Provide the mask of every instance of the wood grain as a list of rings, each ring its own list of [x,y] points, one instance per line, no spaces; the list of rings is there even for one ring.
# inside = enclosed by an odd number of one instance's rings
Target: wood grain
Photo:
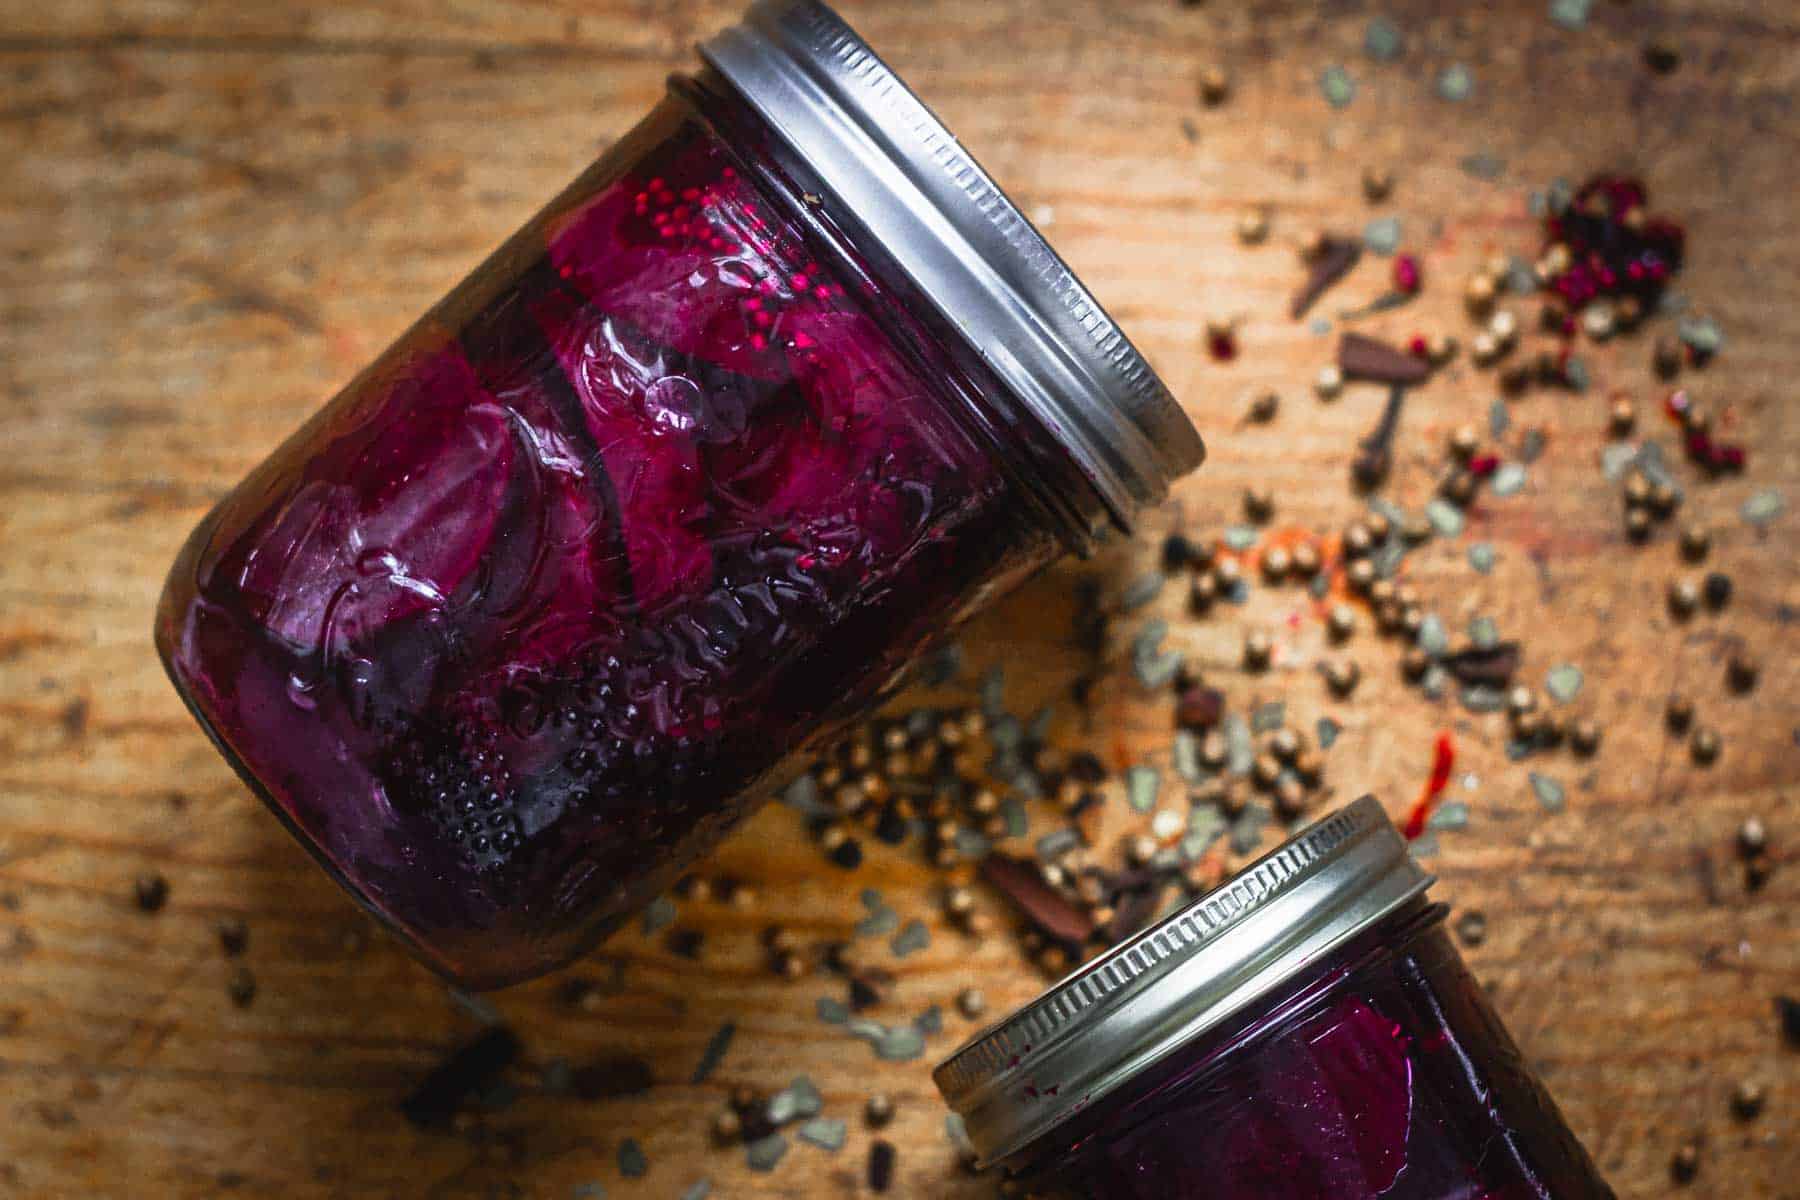
[[[689,905],[680,920],[708,935],[698,962],[628,933],[579,974],[611,988],[596,1011],[568,1006],[555,979],[493,997],[528,1047],[517,1101],[459,1137],[414,1133],[396,1102],[473,1024],[431,977],[373,932],[219,762],[162,679],[147,634],[162,573],[191,524],[253,463],[650,104],[695,37],[730,20],[735,6],[710,0],[361,0],[322,7],[275,0],[5,0],[0,9],[0,349],[6,451],[0,470],[0,1195],[565,1196],[589,1180],[622,1197],[673,1196],[704,1175],[729,1197],[859,1195],[869,1135],[854,1118],[871,1087],[897,1095],[900,1196],[977,1197],[992,1186],[957,1174],[924,1063],[884,1064],[812,1015],[826,979],[784,985],[758,970],[756,934],[769,920],[842,937],[874,885],[906,916],[931,916],[939,878],[900,854],[879,853],[854,877],[825,869],[788,812],[766,811],[726,848],[717,868],[755,883],[757,906]],[[1253,479],[1276,489],[1279,525],[1333,530],[1351,513],[1347,457],[1382,400],[1367,387],[1322,406],[1305,387],[1333,345],[1282,315],[1299,273],[1290,244],[1319,225],[1355,233],[1376,211],[1398,213],[1431,281],[1423,301],[1365,324],[1376,334],[1463,328],[1459,279],[1488,252],[1535,250],[1527,190],[1607,166],[1639,171],[1692,234],[1683,292],[1728,330],[1729,348],[1695,384],[1753,450],[1749,477],[1693,487],[1688,515],[1710,521],[1738,594],[1726,614],[1672,626],[1659,596],[1677,561],[1666,536],[1632,550],[1596,463],[1612,388],[1654,401],[1644,337],[1594,350],[1592,393],[1532,395],[1514,413],[1550,435],[1525,496],[1479,505],[1467,536],[1409,557],[1407,575],[1454,627],[1479,613],[1526,637],[1528,676],[1570,660],[1588,671],[1579,706],[1606,721],[1608,742],[1591,769],[1555,759],[1571,803],[1555,818],[1538,810],[1499,724],[1401,687],[1393,649],[1364,634],[1350,648],[1367,678],[1353,705],[1329,700],[1312,668],[1324,641],[1292,593],[1268,590],[1202,624],[1159,600],[1182,646],[1242,705],[1282,697],[1297,722],[1329,713],[1346,726],[1329,768],[1339,798],[1373,789],[1397,812],[1415,796],[1437,728],[1455,730],[1474,820],[1432,859],[1445,899],[1489,913],[1491,937],[1470,953],[1506,1018],[1623,1197],[1664,1196],[1675,1144],[1706,1138],[1699,1196],[1800,1197],[1800,1059],[1778,1039],[1770,997],[1800,990],[1796,664],[1800,447],[1792,395],[1800,364],[1800,14],[1775,0],[1659,0],[1597,5],[1585,31],[1557,29],[1536,3],[1385,5],[1408,35],[1401,62],[1375,65],[1359,49],[1369,13],[1357,4],[846,0],[843,9],[995,171],[1162,368],[1208,436],[1213,459],[1135,546],[1053,572],[977,625],[967,643],[974,666],[1004,661],[1015,710],[1063,694],[1077,664],[1066,638],[1071,583],[1082,570],[1130,579],[1172,522],[1216,531]],[[774,1088],[805,1070],[853,1132],[838,1156],[801,1144],[768,1176],[707,1145],[706,1123],[733,1084]],[[999,1008],[1041,986],[1005,936],[972,946],[933,919],[931,947],[902,961],[884,1019],[901,1020],[977,982]],[[1485,418],[1493,379],[1459,366],[1418,393],[1405,419],[1391,495],[1414,507],[1428,495],[1448,429]],[[622,1052],[657,1064],[649,1096],[588,1104],[540,1095],[534,1067]],[[1167,708],[1122,679],[1103,688],[1090,738],[1106,752],[1154,753],[1166,744]],[[1660,731],[1661,697],[1678,686],[1726,736],[1723,760],[1703,771]],[[1760,894],[1743,892],[1730,852],[1734,829],[1753,812],[1772,828],[1781,868]],[[212,923],[227,913],[248,918],[257,1001],[234,1009]],[[1759,647],[1767,667],[1752,697],[1728,696],[1719,663],[1734,639]],[[1790,510],[1760,538],[1735,515],[1746,496],[1781,486]],[[1279,664],[1262,678],[1235,670],[1244,630],[1274,631]],[[1327,314],[1382,291],[1384,261],[1371,258],[1322,305]],[[1278,386],[1285,408],[1270,427],[1237,426],[1241,392]],[[1208,361],[1203,321],[1240,314],[1240,359]],[[711,1081],[688,1083],[705,1041],[729,1019],[738,1038]],[[134,910],[131,880],[153,869],[172,882],[170,905],[154,917]],[[1726,1099],[1741,1077],[1772,1090],[1761,1121],[1735,1124]],[[1437,71],[1454,61],[1475,71],[1475,96],[1454,106],[1430,94]],[[1272,206],[1271,244],[1241,248],[1231,230],[1244,204]],[[1375,160],[1399,170],[1393,203],[1371,210],[1356,179]],[[1357,78],[1355,102],[1334,111],[1318,95],[1318,72],[1336,62]],[[1234,73],[1230,103],[1201,110],[1194,80],[1213,61]],[[1685,61],[1669,78],[1643,70],[1641,40],[1674,37]],[[646,1179],[620,1180],[613,1156],[628,1135],[649,1154]],[[1457,169],[1476,150],[1506,161],[1494,184]],[[1498,548],[1495,573],[1476,576],[1464,556],[1476,539]],[[933,1058],[968,1031],[952,1013]]]

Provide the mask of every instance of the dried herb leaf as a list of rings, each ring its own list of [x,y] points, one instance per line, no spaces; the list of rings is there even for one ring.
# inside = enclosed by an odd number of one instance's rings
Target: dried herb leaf
[[[1558,702],[1566,704],[1573,700],[1582,688],[1584,677],[1582,670],[1573,664],[1561,664],[1551,669],[1547,675],[1545,688],[1548,694]]]
[[[1344,277],[1358,262],[1363,251],[1360,239],[1328,236],[1310,263],[1307,278],[1290,303],[1290,317],[1297,320],[1305,316],[1315,302],[1332,286]]]
[[[1539,803],[1546,811],[1554,813],[1563,811],[1566,801],[1566,791],[1563,785],[1555,779],[1537,772],[1531,772],[1529,776],[1530,785]]]
[[[1412,385],[1425,381],[1431,373],[1431,366],[1425,359],[1363,334],[1347,332],[1341,335],[1337,357],[1338,365],[1346,379],[1361,380],[1390,384]]]

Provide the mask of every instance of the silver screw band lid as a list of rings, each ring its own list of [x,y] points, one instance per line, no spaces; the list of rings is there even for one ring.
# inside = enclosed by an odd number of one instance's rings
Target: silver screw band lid
[[[938,1089],[964,1120],[969,1137],[984,1164],[1006,1159],[1166,1056],[1317,963],[1338,946],[1423,893],[1433,880],[1409,856],[1405,843],[1374,797],[1365,797],[1316,822],[1212,892],[1066,977],[1029,1005],[975,1036],[933,1072]]]
[[[818,0],[757,0],[742,21],[701,44],[699,52],[802,158],[854,222],[867,230],[996,374],[1071,453],[1093,484],[1111,518],[1126,530],[1139,509],[1162,502],[1173,480],[1200,465],[1205,451],[1199,435],[1159,377],[1041,236],[942,124],[845,23]]]

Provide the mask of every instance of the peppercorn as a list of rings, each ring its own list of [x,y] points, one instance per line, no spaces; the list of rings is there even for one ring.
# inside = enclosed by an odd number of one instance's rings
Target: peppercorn
[[[1492,314],[1487,323],[1486,330],[1502,347],[1509,347],[1518,335],[1518,320],[1516,314],[1507,309],[1500,309]]]
[[[1168,573],[1175,573],[1189,566],[1194,556],[1194,545],[1189,539],[1180,533],[1171,533],[1165,537],[1162,547],[1162,563],[1164,571]]]
[[[1396,598],[1396,584],[1390,579],[1377,579],[1370,584],[1366,594],[1371,604],[1380,605],[1393,604]]]
[[[1223,734],[1215,730],[1202,737],[1199,752],[1202,764],[1210,769],[1217,769],[1225,764],[1229,755],[1229,745]]]
[[[1251,669],[1261,669],[1268,666],[1272,655],[1272,643],[1268,635],[1260,631],[1253,631],[1245,637],[1243,654],[1245,665]]]
[[[1467,506],[1473,499],[1479,482],[1470,471],[1458,467],[1447,475],[1439,488],[1443,497],[1459,507]]]
[[[1258,423],[1265,423],[1274,419],[1278,413],[1280,401],[1279,394],[1272,390],[1264,389],[1253,394],[1247,406],[1247,420]]]
[[[1602,735],[1602,731],[1598,723],[1591,719],[1583,719],[1577,721],[1570,729],[1570,740],[1572,748],[1576,753],[1584,757],[1591,756],[1597,751]]]
[[[1711,414],[1705,405],[1691,401],[1680,413],[1683,428],[1690,433],[1697,432],[1704,433],[1710,430],[1712,422]]]
[[[1240,213],[1237,224],[1237,235],[1242,244],[1253,245],[1262,243],[1267,237],[1269,230],[1269,222],[1267,210],[1259,206],[1253,206],[1245,209]]]
[[[1670,696],[1665,709],[1665,720],[1671,730],[1678,733],[1685,732],[1691,724],[1694,716],[1694,708],[1691,701],[1681,696]]]
[[[971,987],[962,990],[957,997],[957,1007],[964,1017],[972,1020],[980,1017],[986,1010],[987,1004],[984,994],[978,989]]]
[[[1673,378],[1679,371],[1682,358],[1681,343],[1674,335],[1663,334],[1655,339],[1652,350],[1652,367],[1657,376],[1664,379]]]
[[[1501,390],[1509,395],[1515,396],[1523,392],[1535,378],[1553,379],[1552,375],[1546,375],[1541,368],[1546,364],[1541,358],[1537,363],[1527,362],[1515,362],[1503,368],[1498,377]],[[1554,367],[1554,359],[1548,364]]]
[[[1747,692],[1753,689],[1757,683],[1760,671],[1760,663],[1745,650],[1741,649],[1732,654],[1727,664],[1727,681],[1732,690],[1739,692]]]
[[[1711,533],[1704,525],[1690,524],[1683,529],[1680,538],[1680,549],[1684,558],[1695,562],[1703,560],[1709,552],[1711,544]]]
[[[1334,364],[1328,364],[1318,370],[1313,385],[1315,392],[1321,400],[1332,400],[1341,394],[1345,383],[1342,370]]]
[[[1283,727],[1271,733],[1266,743],[1268,751],[1283,763],[1291,763],[1301,749],[1301,739],[1295,730]]]
[[[893,1098],[885,1092],[878,1092],[869,1096],[865,1104],[864,1111],[865,1120],[869,1127],[879,1129],[889,1124],[895,1116],[896,1106]]]
[[[1253,486],[1246,489],[1243,499],[1244,510],[1247,518],[1258,525],[1266,522],[1273,516],[1275,502],[1272,491],[1265,486]]]
[[[1755,816],[1749,816],[1740,825],[1737,835],[1737,845],[1740,855],[1746,858],[1753,858],[1759,856],[1767,849],[1768,841],[1767,829],[1761,819]]]
[[[1479,273],[1469,277],[1464,290],[1464,303],[1471,315],[1478,317],[1485,315],[1493,308],[1497,294],[1497,286],[1495,278],[1491,275]]]
[[[1366,166],[1362,172],[1361,179],[1362,189],[1366,199],[1372,203],[1378,203],[1388,198],[1394,188],[1395,176],[1392,170],[1386,167]]]
[[[239,1008],[248,1008],[253,1002],[257,992],[257,985],[254,977],[248,968],[240,965],[231,972],[227,982],[227,993],[233,1004]]]
[[[1448,334],[1438,333],[1430,336],[1426,342],[1426,356],[1432,364],[1440,366],[1448,363],[1455,357],[1460,345],[1457,338]]]
[[[1472,947],[1480,945],[1485,939],[1487,928],[1487,919],[1484,913],[1478,910],[1470,910],[1460,915],[1455,923],[1455,931],[1464,944]]]
[[[1731,1108],[1734,1116],[1743,1121],[1751,1121],[1760,1115],[1766,1103],[1766,1090],[1758,1081],[1746,1079],[1739,1082],[1734,1089],[1731,1100]]]
[[[1470,345],[1471,357],[1478,366],[1488,366],[1498,360],[1503,350],[1501,343],[1490,333],[1484,330],[1472,337]]]
[[[1433,535],[1434,529],[1428,517],[1421,513],[1414,513],[1407,516],[1402,527],[1402,536],[1410,543],[1417,544],[1429,540]]]
[[[1369,559],[1358,559],[1350,564],[1346,571],[1346,583],[1354,590],[1360,593],[1366,593],[1378,577],[1374,565]]]
[[[165,906],[170,890],[169,885],[165,878],[157,873],[150,873],[138,877],[134,882],[134,897],[137,908],[146,913],[155,913]]]
[[[1696,729],[1691,737],[1690,748],[1691,754],[1695,762],[1701,765],[1709,765],[1716,761],[1722,749],[1722,740],[1716,730],[1703,726]]]
[[[1652,485],[1648,502],[1651,512],[1659,518],[1665,519],[1673,513],[1680,503],[1681,495],[1673,486],[1666,482],[1660,482]]]
[[[1670,611],[1677,619],[1684,619],[1692,614],[1699,605],[1701,597],[1701,586],[1690,577],[1682,577],[1670,582],[1667,599]]]
[[[1370,553],[1374,546],[1373,533],[1365,522],[1358,520],[1346,526],[1342,538],[1342,546],[1344,554],[1349,557],[1359,557]]]
[[[1733,587],[1731,577],[1719,572],[1711,572],[1706,575],[1703,585],[1704,598],[1709,608],[1716,610],[1721,609],[1728,604],[1732,595]]]
[[[1581,320],[1582,330],[1594,341],[1603,341],[1611,337],[1618,326],[1614,310],[1610,304],[1599,302],[1592,302],[1583,310]]]
[[[1685,1184],[1690,1182],[1697,1176],[1700,1166],[1700,1150],[1697,1142],[1691,1140],[1682,1144],[1673,1155],[1670,1168],[1673,1179],[1678,1183]]]
[[[1508,693],[1506,699],[1508,710],[1516,716],[1531,712],[1537,708],[1537,697],[1532,689],[1524,685],[1516,685]]]
[[[1426,651],[1417,646],[1411,646],[1405,652],[1402,659],[1402,672],[1408,680],[1416,681],[1424,676],[1430,665],[1430,658]]]
[[[1635,407],[1628,398],[1620,397],[1614,400],[1611,406],[1609,418],[1612,432],[1617,437],[1624,437],[1629,435],[1635,427],[1636,416]]]
[[[1317,548],[1310,542],[1301,542],[1294,546],[1291,552],[1292,567],[1296,574],[1304,578],[1309,578],[1316,574],[1321,564]]]
[[[1324,755],[1314,747],[1303,747],[1296,756],[1293,767],[1296,774],[1307,786],[1317,786],[1323,777],[1324,767]]]
[[[1305,788],[1298,779],[1292,776],[1285,776],[1278,780],[1274,790],[1273,809],[1282,820],[1292,821],[1303,815],[1307,807],[1308,796]]]
[[[1279,547],[1273,547],[1263,554],[1261,564],[1264,575],[1272,581],[1278,581],[1286,576],[1291,566],[1291,558],[1287,551]]]
[[[1273,786],[1281,776],[1281,763],[1273,754],[1262,754],[1255,758],[1252,768],[1252,776],[1257,785],[1265,790]]]
[[[1480,447],[1480,434],[1473,425],[1464,425],[1459,427],[1452,433],[1449,444],[1450,452],[1458,461],[1467,462]]]
[[[1326,682],[1332,691],[1340,697],[1347,696],[1354,691],[1360,680],[1360,669],[1354,661],[1334,660],[1325,667]]]
[[[1652,519],[1648,511],[1639,507],[1633,507],[1626,510],[1624,521],[1626,535],[1632,542],[1641,542],[1647,539],[1652,529]]]
[[[1627,506],[1637,507],[1647,505],[1650,501],[1652,486],[1650,480],[1640,472],[1634,472],[1626,478],[1623,489],[1623,495]]]
[[[1222,66],[1214,65],[1204,69],[1200,75],[1199,88],[1202,101],[1208,106],[1216,106],[1224,102],[1229,94],[1231,83],[1229,75]]]
[[[1544,729],[1544,718],[1539,714],[1532,712],[1512,713],[1511,720],[1512,732],[1515,739],[1525,743],[1537,743]]]
[[[1222,558],[1212,567],[1212,574],[1220,594],[1228,595],[1242,579],[1242,566],[1235,558]]]
[[[740,1141],[743,1134],[743,1122],[737,1110],[730,1107],[718,1111],[712,1120],[711,1132],[715,1141],[725,1146]]]
[[[1354,634],[1356,623],[1356,617],[1354,609],[1350,605],[1341,603],[1334,606],[1330,611],[1327,618],[1328,631],[1332,638],[1339,641],[1347,639]]]
[[[1392,523],[1383,513],[1371,511],[1363,519],[1363,523],[1369,531],[1371,537],[1375,543],[1381,543],[1386,541],[1392,532]]]
[[[1067,969],[1069,962],[1067,951],[1062,946],[1052,945],[1042,950],[1037,956],[1037,965],[1046,975],[1059,976]]]
[[[1415,604],[1401,606],[1398,627],[1400,632],[1411,638],[1416,638],[1423,625],[1425,615],[1422,606]]]
[[[219,940],[221,949],[227,957],[236,957],[246,949],[249,937],[249,929],[247,923],[240,916],[232,915],[221,918],[215,925],[215,932]]]
[[[1199,616],[1209,611],[1220,591],[1214,573],[1208,572],[1196,575],[1190,584],[1188,598],[1190,609]]]

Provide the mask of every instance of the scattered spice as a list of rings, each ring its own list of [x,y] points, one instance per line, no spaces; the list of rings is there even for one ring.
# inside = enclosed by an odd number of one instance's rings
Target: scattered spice
[[[420,1129],[437,1130],[448,1128],[456,1114],[470,1098],[486,1089],[501,1076],[517,1057],[521,1048],[518,1038],[505,1027],[491,1027],[455,1051],[430,1073],[400,1104],[402,1114],[411,1124]]]
[[[134,882],[134,899],[139,910],[146,913],[156,913],[166,905],[170,889],[168,882],[161,874],[152,872],[138,877]]]
[[[1317,240],[1309,255],[1309,271],[1305,281],[1290,303],[1290,318],[1297,320],[1303,318],[1317,300],[1352,269],[1360,259],[1363,249],[1362,241],[1354,238],[1324,235]]]
[[[241,965],[233,969],[227,980],[227,993],[233,1004],[239,1008],[248,1008],[253,1002],[257,993],[257,985],[253,975],[249,968]]]
[[[870,1190],[878,1194],[887,1192],[892,1184],[896,1159],[896,1150],[892,1144],[882,1139],[877,1139],[871,1142],[867,1176]]]
[[[249,938],[249,927],[242,917],[231,915],[220,919],[215,926],[215,931],[220,943],[221,950],[227,957],[235,957],[243,953],[247,947]]]
[[[1434,744],[1432,767],[1423,791],[1409,813],[1401,831],[1408,841],[1414,841],[1424,834],[1433,807],[1449,784],[1455,761],[1454,743],[1449,731],[1438,734]]]

